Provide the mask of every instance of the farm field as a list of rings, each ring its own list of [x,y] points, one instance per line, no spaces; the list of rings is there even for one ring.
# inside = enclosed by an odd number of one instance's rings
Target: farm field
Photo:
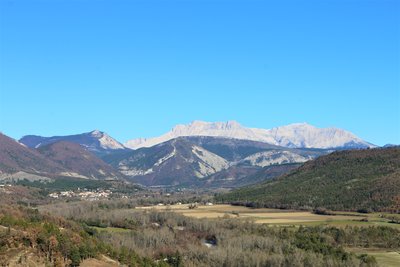
[[[248,219],[252,220],[256,223],[261,223],[281,225],[303,224],[308,225],[325,224],[323,223],[338,225],[337,226],[351,224],[370,225],[370,223],[360,221],[370,215],[365,214],[347,213],[342,213],[339,215],[318,215],[308,211],[281,210],[277,209],[253,209],[241,206],[223,205],[215,205],[209,206],[205,205],[201,205],[194,209],[189,209],[189,205],[184,204],[182,205],[159,206],[143,207],[139,207],[136,209],[145,209],[166,210],[175,212],[187,216],[197,218],[210,218],[229,217],[241,219]],[[384,223],[383,221],[379,221],[379,223]]]
[[[121,266],[118,262],[107,257],[103,255],[101,257],[97,259],[95,258],[86,259],[79,265],[82,267],[116,267]]]
[[[285,226],[292,225],[297,226],[301,225],[308,226],[325,225],[339,227],[344,227],[349,225],[354,226],[387,226],[400,229],[400,224],[389,223],[388,219],[382,218],[380,213],[373,213],[365,214],[353,212],[338,212],[334,215],[318,215],[308,211],[283,210],[275,209],[253,209],[241,206],[221,205],[213,205],[211,206],[201,205],[194,209],[189,209],[189,205],[179,205],[163,206],[144,207],[140,207],[137,209],[151,209],[172,211],[187,216],[197,218],[212,218],[227,217],[236,218],[244,220],[248,219],[252,220],[256,223],[264,224],[269,224],[279,226]],[[400,251],[393,251],[373,249],[359,249],[349,248],[348,251],[359,255],[366,254],[374,256],[379,266],[391,267],[399,266],[400,258]]]
[[[366,253],[370,255],[375,257],[377,261],[380,266],[395,267],[399,266],[400,260],[400,252],[390,251],[392,252],[382,251],[367,251]]]
[[[367,254],[371,256],[374,256],[379,266],[391,267],[395,267],[399,266],[400,258],[400,251],[392,251],[373,249],[358,249],[348,248],[347,250],[354,253],[359,255],[362,254]]]

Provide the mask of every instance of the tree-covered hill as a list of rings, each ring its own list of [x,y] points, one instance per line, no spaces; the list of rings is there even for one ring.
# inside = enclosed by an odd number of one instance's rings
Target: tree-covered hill
[[[363,210],[400,212],[400,148],[388,148],[357,150],[335,152],[308,162],[291,173],[266,182],[237,190],[217,197],[219,201],[255,206],[286,208],[315,208],[322,207],[334,210]]]
[[[117,260],[124,266],[169,266],[166,264],[159,264],[152,260],[147,258],[141,257],[133,251],[126,248],[116,248],[96,238],[86,225],[62,218],[40,213],[37,209],[33,209],[15,205],[0,205],[0,266],[78,266],[84,259],[95,258],[105,255],[110,258]]]

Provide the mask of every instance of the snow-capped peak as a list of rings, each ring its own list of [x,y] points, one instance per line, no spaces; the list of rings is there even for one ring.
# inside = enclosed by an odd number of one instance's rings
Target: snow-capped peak
[[[99,140],[100,146],[104,149],[124,149],[125,147],[120,143],[111,137],[107,134],[98,130],[94,130],[89,133],[90,135],[91,136]]]
[[[278,127],[267,130],[267,134],[273,137],[277,144],[281,146],[295,148],[326,148],[345,147],[349,144],[359,144],[360,147],[372,147],[373,145],[366,142],[349,132],[344,130],[332,127],[326,128],[318,128],[306,123],[300,123],[296,124],[291,124],[286,126]]]
[[[247,140],[258,141],[286,147],[297,148],[330,148],[351,146],[352,147],[374,147],[374,145],[364,141],[348,131],[336,128],[318,128],[305,122],[301,123],[296,123],[270,129],[247,128],[235,121],[219,122],[214,122],[194,121],[186,125],[177,125],[169,132],[159,137],[144,139],[134,139],[127,142],[124,146],[134,149],[142,147],[149,147],[182,136],[206,136],[232,138]]]
[[[125,144],[126,147],[136,149],[142,147],[150,147],[155,145],[178,137],[185,136],[203,136],[224,137],[241,139],[248,140],[257,140],[261,138],[250,129],[242,126],[238,123],[234,121],[222,122],[216,122],[212,123],[201,121],[194,121],[187,125],[180,124],[175,126],[171,131],[159,137],[144,139],[134,139],[127,142]]]
[[[190,124],[186,125],[179,125],[175,126],[172,130],[172,132],[179,136],[195,135],[199,135],[196,133],[201,133],[201,132],[209,134],[213,134],[209,132],[223,131],[227,131],[235,129],[243,129],[243,128],[239,123],[235,121],[219,122],[212,123],[201,121],[192,121]]]
[[[101,137],[104,133],[98,130],[94,130],[90,132],[90,135],[94,137]]]

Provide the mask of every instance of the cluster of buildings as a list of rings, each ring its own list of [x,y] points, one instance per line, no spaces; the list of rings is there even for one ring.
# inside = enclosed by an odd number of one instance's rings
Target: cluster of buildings
[[[57,192],[49,194],[49,197],[56,198],[56,199],[61,198],[78,198],[91,201],[109,198],[112,193],[110,190],[102,190],[98,189],[94,191],[80,191],[76,192],[72,191],[67,191]]]
[[[8,194],[12,192],[7,189],[11,187],[11,185],[9,184],[0,184],[0,191],[1,193],[5,193]]]

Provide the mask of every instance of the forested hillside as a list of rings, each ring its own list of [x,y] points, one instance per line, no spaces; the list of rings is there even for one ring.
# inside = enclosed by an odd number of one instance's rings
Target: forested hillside
[[[387,211],[400,212],[400,148],[384,148],[335,152],[306,163],[291,173],[269,181],[249,187],[244,188],[216,197],[220,201],[255,206],[260,206],[280,208],[315,208],[322,207],[335,210]]]

